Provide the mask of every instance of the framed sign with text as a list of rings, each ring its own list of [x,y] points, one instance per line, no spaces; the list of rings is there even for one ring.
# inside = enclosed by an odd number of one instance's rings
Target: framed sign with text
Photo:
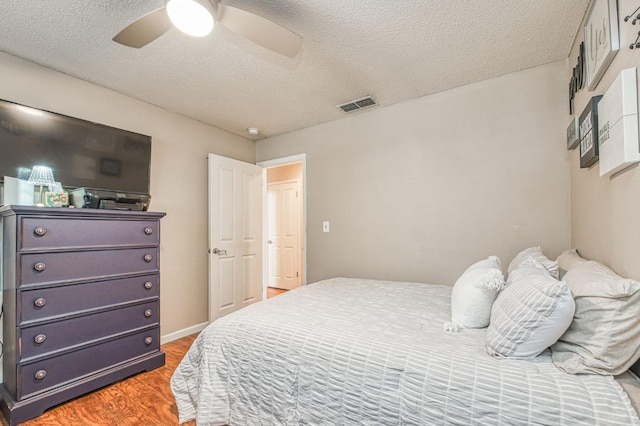
[[[602,96],[593,96],[580,115],[579,120],[580,146],[580,168],[588,168],[595,164],[599,159],[598,150],[598,113],[597,106]]]
[[[619,50],[619,36],[618,21],[617,0],[595,0],[589,12],[584,28],[584,36],[585,60],[587,83],[588,90],[594,90],[611,62]]]
[[[575,149],[578,145],[580,141],[579,132],[579,121],[577,116],[574,116],[571,121],[567,129],[567,150],[571,150]]]

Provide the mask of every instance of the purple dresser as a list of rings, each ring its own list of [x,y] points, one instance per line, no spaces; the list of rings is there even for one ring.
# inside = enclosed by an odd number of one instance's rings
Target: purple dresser
[[[160,350],[159,277],[160,220],[165,213],[63,208],[41,208],[21,206],[0,207],[2,243],[3,325],[3,379],[0,388],[0,409],[11,426],[36,417],[48,408],[134,374],[164,366],[165,356]]]

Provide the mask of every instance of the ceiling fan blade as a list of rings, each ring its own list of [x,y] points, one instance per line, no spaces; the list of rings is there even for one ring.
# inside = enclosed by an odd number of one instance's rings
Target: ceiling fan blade
[[[151,42],[162,35],[172,27],[171,22],[166,12],[165,6],[147,14],[138,19],[125,28],[113,38],[113,41],[129,47],[140,48]]]
[[[235,7],[218,4],[218,9],[216,21],[253,42],[276,52],[292,58],[296,56],[302,44],[302,38],[289,30],[273,22],[262,17]]]

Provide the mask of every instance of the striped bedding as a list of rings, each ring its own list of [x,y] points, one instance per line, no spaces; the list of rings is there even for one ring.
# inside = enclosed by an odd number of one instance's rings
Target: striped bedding
[[[182,423],[195,418],[198,425],[603,425],[640,425],[640,421],[624,391],[611,377],[567,375],[554,367],[547,352],[531,361],[497,359],[489,356],[485,348],[485,330],[464,330],[458,333],[443,332],[443,324],[450,320],[450,286],[337,278],[316,283],[251,306],[216,321],[200,334],[170,380]]]

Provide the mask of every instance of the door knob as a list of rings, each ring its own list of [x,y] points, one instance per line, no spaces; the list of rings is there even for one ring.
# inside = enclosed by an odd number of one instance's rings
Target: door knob
[[[272,240],[268,240],[267,243],[269,244],[273,244],[273,241]]]
[[[212,253],[218,255],[218,256],[222,256],[227,255],[227,251],[222,249],[214,248],[212,251]]]

